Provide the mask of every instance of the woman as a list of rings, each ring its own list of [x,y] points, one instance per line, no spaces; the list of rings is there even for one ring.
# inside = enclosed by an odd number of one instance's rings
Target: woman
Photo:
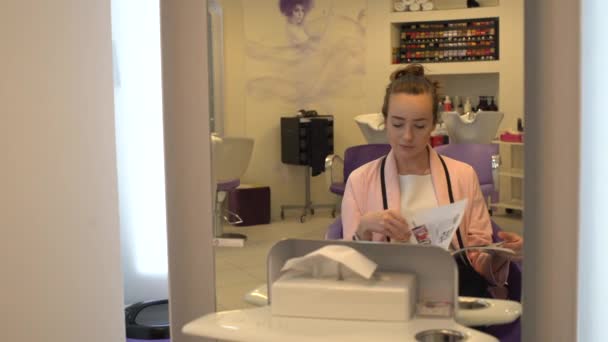
[[[464,163],[445,157],[440,157],[428,144],[432,130],[437,122],[439,97],[437,93],[438,85],[427,78],[421,65],[410,65],[394,73],[387,88],[382,109],[391,150],[387,156],[367,164],[352,172],[347,182],[342,205],[343,233],[344,239],[408,242],[412,233],[404,217],[415,211],[441,206],[466,198],[467,204],[458,233],[454,236],[450,248],[454,249],[475,245],[485,245],[493,242],[490,218],[481,192],[476,174],[472,167]],[[456,259],[459,268],[460,282],[460,294],[479,297],[504,296],[504,291],[493,289],[502,287],[507,279],[509,258],[471,250],[466,257]],[[504,247],[520,252],[523,242],[518,235],[502,232],[499,236],[505,240]]]
[[[295,45],[300,45],[308,42],[311,37],[304,27],[304,20],[306,15],[312,7],[312,0],[280,0],[279,4],[279,8],[282,13],[287,19],[287,24],[286,28],[289,42]]]

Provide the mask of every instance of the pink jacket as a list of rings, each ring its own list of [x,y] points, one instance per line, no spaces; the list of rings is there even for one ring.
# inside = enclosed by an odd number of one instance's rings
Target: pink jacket
[[[488,244],[492,242],[492,230],[488,210],[480,190],[478,178],[473,168],[466,164],[443,156],[450,175],[454,200],[468,199],[467,207],[460,227],[465,246]],[[383,210],[380,176],[381,158],[364,165],[352,172],[348,178],[342,204],[343,237],[347,240],[351,240],[359,224],[361,216],[366,213]],[[508,263],[499,263],[503,265],[497,270],[492,270],[492,256],[482,253],[469,251],[468,255],[474,268],[491,283],[499,286],[505,283],[508,275]],[[444,170],[438,155],[433,149],[429,147],[431,176],[437,201],[439,206],[450,204],[447,182]],[[400,210],[400,186],[396,162],[392,151],[388,154],[385,166],[385,176],[388,208]],[[373,241],[384,241],[385,237],[374,232]],[[455,234],[452,242],[453,246],[458,246],[457,238]]]

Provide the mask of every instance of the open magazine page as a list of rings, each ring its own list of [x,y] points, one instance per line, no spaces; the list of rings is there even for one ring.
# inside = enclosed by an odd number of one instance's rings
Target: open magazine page
[[[412,234],[410,239],[410,243],[432,245],[448,250],[455,233],[461,223],[467,203],[467,199],[464,199],[449,205],[413,212],[404,213],[407,223],[411,227]],[[514,251],[502,247],[502,241],[484,246],[467,246],[451,253],[455,254],[469,250],[482,250],[488,253],[494,253],[510,255],[515,255]]]
[[[412,235],[410,242],[415,243],[433,245],[448,249],[454,235],[462,220],[466,206],[467,200],[465,199],[449,205],[433,208],[411,213],[405,214],[406,219],[412,231]]]

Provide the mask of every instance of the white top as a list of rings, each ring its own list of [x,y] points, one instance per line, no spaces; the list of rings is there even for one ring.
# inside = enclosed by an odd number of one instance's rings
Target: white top
[[[451,319],[426,319],[417,317],[407,322],[370,321],[360,320],[317,319],[273,316],[269,306],[256,308],[219,312],[206,315],[187,324],[183,327],[182,332],[188,335],[198,336],[222,340],[256,342],[281,342],[285,341],[296,342],[328,342],[341,341],[358,342],[381,341],[416,341],[415,335],[422,331],[436,329],[449,329],[458,331],[464,334],[467,342],[499,342],[496,338],[476,330],[464,326]]]
[[[409,213],[431,208],[436,208],[438,205],[432,181],[431,174],[426,175],[400,175],[400,186],[401,208],[401,212],[406,218]]]

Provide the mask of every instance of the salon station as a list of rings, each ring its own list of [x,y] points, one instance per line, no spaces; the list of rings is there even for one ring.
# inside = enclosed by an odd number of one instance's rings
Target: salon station
[[[80,87],[60,87],[86,103],[85,119],[68,111],[68,104],[56,108],[58,120],[89,120],[89,111],[99,110],[98,121],[72,123],[61,133],[49,120],[39,141],[22,145],[36,151],[11,156],[45,161],[56,156],[57,178],[69,181],[38,184],[39,175],[16,168],[10,176],[23,191],[36,191],[27,205],[6,215],[19,234],[43,255],[26,250],[21,255],[34,275],[58,272],[53,282],[22,273],[23,284],[7,282],[11,293],[45,282],[49,285],[15,299],[65,291],[60,302],[48,298],[48,322],[39,316],[26,325],[51,323],[78,307],[97,317],[81,329],[91,331],[91,341],[161,342],[232,341],[284,342],[397,341],[428,342],[561,341],[551,332],[564,322],[564,336],[575,336],[577,324],[591,324],[572,313],[588,297],[560,294],[586,288],[576,266],[588,257],[577,250],[587,235],[578,236],[579,217],[589,217],[588,228],[603,220],[578,213],[590,208],[586,185],[578,173],[591,174],[579,153],[579,116],[566,128],[573,102],[562,94],[579,94],[579,84],[561,81],[579,76],[578,65],[542,54],[544,50],[569,53],[552,45],[557,40],[576,46],[569,35],[552,34],[543,25],[554,24],[541,5],[523,0],[229,0],[184,1],[112,0],[102,35],[90,41],[106,41],[106,47],[69,62],[101,58],[73,68],[103,70],[107,96],[98,103]],[[25,227],[54,219],[58,231],[44,234],[52,250]],[[109,316],[124,325],[119,334],[105,335],[100,328]],[[63,203],[78,220],[59,219]],[[70,185],[89,191],[77,200]],[[82,8],[82,24],[97,20]],[[67,45],[48,50],[47,55],[66,53]],[[34,203],[46,192],[50,206]],[[74,80],[68,68],[52,71]],[[50,214],[38,220],[34,206]],[[41,97],[40,102],[52,107],[55,99]],[[96,302],[86,311],[84,297]],[[22,324],[17,330],[24,335],[29,326]],[[9,298],[7,306],[22,309]],[[57,31],[65,40],[73,35]],[[567,144],[565,131],[574,135]],[[16,1],[12,7],[26,9]]]

